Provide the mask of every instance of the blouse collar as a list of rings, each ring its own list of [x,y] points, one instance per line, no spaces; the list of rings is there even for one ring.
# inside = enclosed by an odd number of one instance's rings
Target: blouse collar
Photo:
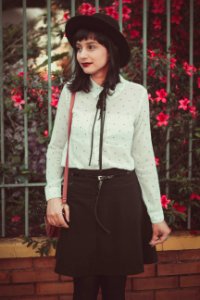
[[[91,86],[91,92],[95,98],[96,97],[99,96],[100,93],[103,89],[103,87],[95,82],[90,76]],[[126,80],[120,75],[120,82],[117,84],[115,89],[114,92],[112,92],[111,96],[117,96],[123,89],[125,85]],[[109,95],[108,98],[110,97]]]

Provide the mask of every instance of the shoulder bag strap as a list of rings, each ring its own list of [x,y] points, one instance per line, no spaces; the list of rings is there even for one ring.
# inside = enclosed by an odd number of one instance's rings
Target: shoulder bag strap
[[[66,163],[64,173],[63,194],[62,192],[62,203],[65,204],[67,203],[67,197],[68,179],[68,168],[69,152],[69,148],[70,136],[72,120],[72,110],[74,105],[75,97],[75,93],[73,93],[71,94],[70,107],[69,111],[68,126],[68,144],[67,148]]]

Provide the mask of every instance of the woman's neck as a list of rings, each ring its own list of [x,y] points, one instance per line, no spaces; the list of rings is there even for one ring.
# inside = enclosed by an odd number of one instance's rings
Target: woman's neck
[[[101,86],[103,86],[103,84],[105,80],[105,76],[97,75],[91,75],[91,79],[97,84]]]

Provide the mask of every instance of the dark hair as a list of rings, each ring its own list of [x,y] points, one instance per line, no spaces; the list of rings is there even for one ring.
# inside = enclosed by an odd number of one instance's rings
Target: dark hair
[[[105,80],[103,84],[103,91],[100,93],[103,94],[104,100],[108,94],[110,90],[114,90],[117,83],[120,81],[119,76],[120,65],[119,64],[120,59],[119,58],[119,53],[118,49],[114,44],[108,37],[103,34],[99,32],[91,32],[91,30],[83,29],[79,29],[76,33],[73,38],[73,43],[72,45],[74,50],[75,60],[75,64],[74,71],[72,75],[72,79],[68,86],[69,90],[72,92],[83,91],[87,93],[90,91],[91,86],[90,75],[84,73],[77,60],[76,57],[77,52],[76,47],[76,42],[86,39],[91,38],[98,41],[101,44],[107,48],[109,54],[108,71]]]

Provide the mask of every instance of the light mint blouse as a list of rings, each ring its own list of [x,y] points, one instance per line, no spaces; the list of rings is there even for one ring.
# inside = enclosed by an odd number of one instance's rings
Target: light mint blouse
[[[120,81],[112,95],[108,96],[106,101],[106,113],[104,129],[102,169],[117,168],[131,170],[135,169],[142,192],[143,199],[152,223],[157,223],[164,220],[158,177],[151,137],[149,113],[149,103],[147,91],[143,86],[126,80],[120,75]],[[92,129],[98,96],[103,88],[93,81],[90,93],[78,92],[76,94],[73,111],[71,133],[69,147],[69,168],[90,169],[98,169],[99,149],[100,121],[97,117],[94,132],[93,152],[91,166],[89,163],[91,144],[91,137]],[[48,146],[47,153],[46,177],[47,183],[45,188],[46,200],[61,197],[61,188],[68,144],[67,130],[68,124],[68,115],[71,95],[66,84],[61,93],[59,101],[53,130],[50,142]]]

